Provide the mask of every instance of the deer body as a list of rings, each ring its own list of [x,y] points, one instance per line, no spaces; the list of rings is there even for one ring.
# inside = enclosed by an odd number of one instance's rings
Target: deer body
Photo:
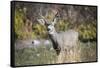
[[[64,50],[69,47],[73,47],[77,45],[78,37],[78,32],[77,32],[73,30],[69,30],[64,32],[59,33],[55,32],[54,34],[49,34],[50,38],[54,45],[53,46],[56,51],[56,49],[60,50]],[[57,54],[59,54],[58,51]]]
[[[48,24],[48,22],[42,15],[43,19],[40,19],[38,20],[40,24],[45,25],[47,29],[48,33],[53,44],[53,48],[54,48],[58,56],[57,63],[69,62],[67,63],[75,61],[77,61],[76,57],[77,59],[77,53],[76,55],[77,51],[76,53],[77,48],[78,36],[78,32],[74,30],[71,29],[67,31],[63,32],[60,33],[56,32],[56,30],[54,26],[56,23],[56,18],[54,18],[52,22]],[[67,61],[66,59],[67,57]]]

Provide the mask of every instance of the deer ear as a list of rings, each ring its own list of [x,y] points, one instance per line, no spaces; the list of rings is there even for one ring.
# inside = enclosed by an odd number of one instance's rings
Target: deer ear
[[[37,20],[41,25],[45,25],[45,23],[44,19],[37,19]]]
[[[54,26],[56,24],[57,20],[56,18],[55,18],[52,23]]]

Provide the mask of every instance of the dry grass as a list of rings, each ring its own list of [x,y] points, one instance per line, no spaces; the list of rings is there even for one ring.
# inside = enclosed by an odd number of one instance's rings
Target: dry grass
[[[53,64],[61,62],[62,64],[62,62],[66,63],[81,62],[95,61],[97,60],[96,57],[97,59],[96,54],[96,44],[97,46],[96,42],[90,42],[86,43],[80,42],[79,46],[76,48],[72,48],[66,51],[68,52],[64,53],[60,53],[60,56],[57,56],[55,51],[52,47],[52,45],[48,46],[42,46],[35,48],[26,48],[18,50],[15,50],[15,63],[17,66],[26,65],[34,65],[49,64]]]

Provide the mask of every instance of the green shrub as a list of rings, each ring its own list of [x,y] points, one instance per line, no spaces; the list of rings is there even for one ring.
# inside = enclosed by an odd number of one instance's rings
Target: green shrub
[[[95,40],[96,38],[96,23],[94,21],[93,23],[85,24],[87,23],[79,25],[78,30],[80,35],[80,39],[91,40]]]

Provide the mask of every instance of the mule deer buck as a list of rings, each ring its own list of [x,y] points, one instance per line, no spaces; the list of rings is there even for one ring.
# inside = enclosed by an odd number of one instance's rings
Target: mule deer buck
[[[48,36],[49,35],[51,40],[53,44],[53,48],[54,48],[57,54],[58,59],[57,57],[57,63],[63,63],[67,62],[67,63],[71,62],[75,62],[80,61],[76,58],[79,58],[77,54],[76,55],[77,51],[77,47],[78,37],[78,32],[74,30],[71,29],[67,31],[63,32],[60,33],[56,32],[56,30],[54,26],[57,22],[57,17],[56,19],[57,14],[56,12],[54,19],[53,17],[53,21],[49,23],[47,19],[42,15],[40,15],[41,17],[41,19],[37,19],[39,23],[46,26],[48,32]]]

